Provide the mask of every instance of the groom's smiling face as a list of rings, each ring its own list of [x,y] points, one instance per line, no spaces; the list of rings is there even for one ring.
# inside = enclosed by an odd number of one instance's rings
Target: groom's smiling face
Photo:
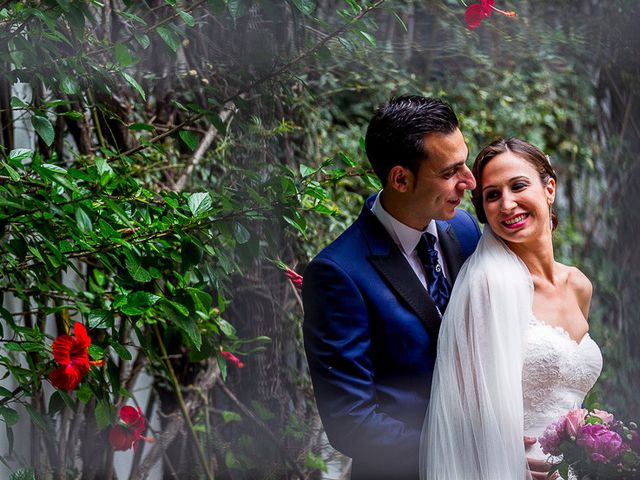
[[[427,157],[421,164],[408,191],[409,208],[413,209],[416,215],[424,218],[427,222],[433,219],[444,220],[451,219],[455,213],[455,209],[460,203],[465,191],[474,189],[476,184],[474,177],[465,163],[468,155],[468,150],[461,131],[457,128],[449,134],[432,133],[425,136],[425,142]]]

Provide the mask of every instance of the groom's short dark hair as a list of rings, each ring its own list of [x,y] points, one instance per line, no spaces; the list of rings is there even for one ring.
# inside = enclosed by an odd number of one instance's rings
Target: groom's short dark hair
[[[416,176],[420,163],[428,157],[425,142],[425,136],[432,133],[450,134],[458,127],[458,120],[451,106],[442,100],[414,95],[406,95],[392,98],[379,107],[369,124],[365,140],[365,147],[367,155],[374,171],[384,186],[390,171],[394,166],[399,165],[407,168]]]

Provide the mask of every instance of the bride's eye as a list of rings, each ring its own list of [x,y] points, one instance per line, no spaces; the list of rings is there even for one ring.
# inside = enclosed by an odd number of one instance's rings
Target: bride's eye
[[[499,192],[496,190],[490,190],[486,192],[485,193],[484,200],[488,202],[492,201],[498,198],[499,196]]]
[[[511,186],[513,191],[518,191],[523,189],[527,187],[529,183],[525,182],[517,182]]]

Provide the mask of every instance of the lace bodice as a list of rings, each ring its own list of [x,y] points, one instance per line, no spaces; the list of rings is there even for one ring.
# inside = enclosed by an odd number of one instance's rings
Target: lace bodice
[[[565,330],[560,327],[551,326],[532,318],[528,329],[522,376],[524,404],[524,427],[525,435],[539,437],[550,423],[571,409],[581,406],[585,396],[595,383],[602,369],[602,356],[598,346],[587,333],[579,342],[574,341]],[[546,458],[537,442],[527,453],[527,457]]]

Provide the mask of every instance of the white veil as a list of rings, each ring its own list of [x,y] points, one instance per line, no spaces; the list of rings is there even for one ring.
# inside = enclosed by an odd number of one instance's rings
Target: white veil
[[[531,478],[527,467],[523,438],[522,364],[525,334],[532,311],[533,284],[528,270],[522,261],[486,226],[476,251],[463,266],[454,286],[439,334],[436,362],[429,407],[422,433],[420,452],[420,480],[522,480]]]

